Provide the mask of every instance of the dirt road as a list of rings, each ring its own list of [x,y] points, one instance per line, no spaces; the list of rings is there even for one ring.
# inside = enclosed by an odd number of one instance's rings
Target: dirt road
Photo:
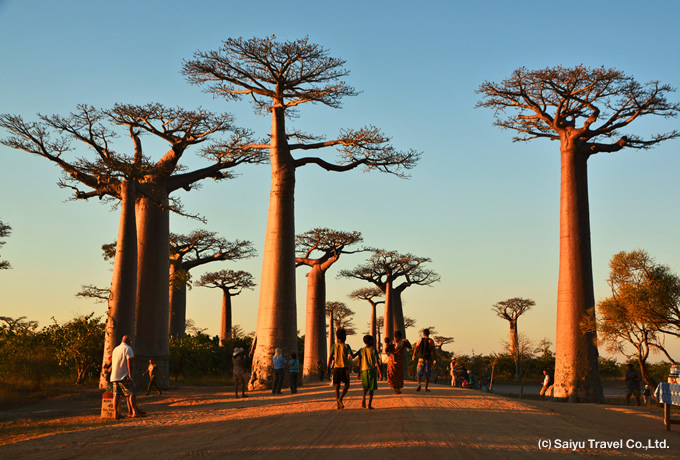
[[[195,457],[218,458],[322,458],[326,459],[439,458],[445,459],[540,458],[572,452],[588,456],[651,459],[680,458],[680,424],[671,433],[664,430],[661,408],[652,408],[528,401],[471,390],[434,386],[431,393],[415,392],[415,383],[407,382],[403,395],[396,396],[383,384],[376,394],[373,411],[360,408],[360,384],[353,379],[344,410],[336,410],[332,388],[321,384],[303,386],[297,395],[286,394],[275,396],[267,391],[250,393],[247,399],[236,399],[227,388],[181,387],[160,396],[139,397],[140,406],[149,413],[144,419],[103,420],[99,419],[98,392],[85,397],[46,402],[7,414],[0,421],[0,459],[147,458],[162,459]]]

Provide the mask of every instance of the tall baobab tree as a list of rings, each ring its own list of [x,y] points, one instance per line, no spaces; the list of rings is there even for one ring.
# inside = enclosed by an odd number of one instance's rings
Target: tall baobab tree
[[[0,238],[5,238],[11,235],[11,227],[1,221],[0,222]],[[11,268],[10,263],[6,261],[0,260],[0,269],[7,269]],[[5,243],[4,241],[0,241],[0,247],[2,247]]]
[[[113,348],[118,345],[124,335],[133,335],[135,326],[135,312],[137,284],[137,244],[135,210],[135,202],[139,187],[136,178],[143,166],[143,158],[137,130],[129,130],[134,152],[131,156],[112,151],[112,140],[118,135],[107,125],[108,117],[106,112],[86,105],[79,105],[76,111],[68,116],[39,116],[40,122],[27,122],[19,115],[0,115],[0,126],[11,132],[11,137],[1,140],[4,145],[42,157],[58,165],[66,177],[58,182],[60,186],[76,189],[76,199],[87,199],[93,196],[101,198],[111,197],[120,200],[120,214],[117,245],[120,249],[115,258],[108,306],[104,345],[103,364],[107,364]],[[69,140],[81,141],[96,153],[94,159],[67,159],[68,153],[73,150]],[[83,192],[73,183],[89,187],[90,192]],[[102,373],[100,384],[102,388],[107,384]]]
[[[263,160],[259,150],[250,148],[250,133],[234,127],[232,117],[228,114],[213,114],[202,109],[191,111],[179,108],[168,108],[158,104],[148,104],[143,106],[131,105],[116,105],[109,113],[114,123],[145,134],[149,134],[164,140],[171,148],[156,162],[147,161],[146,168],[137,180],[148,191],[136,201],[136,209],[138,248],[138,266],[135,332],[136,375],[141,374],[143,364],[149,359],[155,359],[164,380],[168,378],[169,337],[168,333],[169,317],[169,291],[168,287],[169,261],[169,213],[171,206],[170,193],[180,189],[189,190],[198,181],[209,178],[219,180],[233,177],[227,170],[243,163],[258,163]],[[213,137],[225,133],[230,133],[230,139],[217,141],[203,147],[201,155],[212,162],[209,166],[186,172],[179,172],[179,161],[188,148],[202,144]]]
[[[522,375],[522,371],[518,332],[517,325],[518,318],[523,314],[532,308],[536,304],[533,300],[516,297],[495,303],[491,308],[499,317],[508,321],[510,327],[509,346],[509,350],[514,360],[516,377],[517,381],[521,381]]]
[[[108,314],[104,362],[123,335],[135,335],[136,362],[135,375],[141,374],[144,363],[149,358],[155,358],[166,380],[168,375],[167,362],[169,352],[168,331],[169,209],[181,212],[181,207],[170,199],[169,194],[181,188],[187,190],[197,181],[207,178],[218,180],[232,177],[225,170],[246,162],[261,162],[259,150],[248,149],[249,133],[234,127],[229,114],[216,115],[202,110],[192,111],[176,108],[167,108],[159,104],[141,105],[116,105],[111,110],[100,110],[84,105],[68,116],[40,116],[40,123],[26,123],[20,116],[0,115],[0,126],[12,132],[12,137],[2,140],[5,145],[47,158],[60,166],[66,174],[66,179],[59,184],[65,187],[74,182],[91,188],[91,192],[83,192],[76,188],[76,198],[111,196],[121,201],[121,213]],[[202,156],[210,161],[210,166],[176,175],[179,159],[188,147],[202,143],[213,136],[231,132],[231,138],[207,145],[202,150]],[[155,164],[143,151],[141,137],[145,134],[157,137],[171,144],[170,150]],[[94,161],[79,159],[68,162],[62,156],[71,149],[69,140],[81,141],[96,153]],[[109,125],[126,128],[132,141],[133,155],[122,155],[113,150],[113,139],[118,135]]]
[[[343,130],[336,139],[328,140],[286,127],[286,118],[297,113],[298,107],[305,103],[320,104],[333,108],[339,108],[344,97],[357,95],[356,91],[342,80],[350,72],[344,68],[345,61],[329,56],[329,51],[305,38],[293,41],[280,42],[273,36],[268,38],[227,39],[218,50],[205,52],[197,51],[193,59],[184,63],[183,71],[191,83],[207,85],[207,91],[230,100],[246,95],[251,97],[256,110],[265,115],[270,114],[272,122],[269,143],[260,146],[268,150],[271,167],[271,190],[265,242],[256,338],[257,342],[252,364],[251,387],[265,387],[271,382],[273,373],[271,358],[276,347],[282,347],[287,354],[297,350],[297,334],[295,280],[295,240],[294,207],[295,176],[297,168],[312,164],[328,171],[343,172],[362,166],[367,170],[377,170],[404,177],[404,170],[414,167],[420,155],[417,151],[399,152],[389,143],[390,139],[371,126],[355,130]],[[292,153],[297,150],[315,150],[337,146],[341,155],[340,163],[334,164],[318,157],[293,158]]]
[[[217,233],[203,230],[196,230],[187,235],[170,234],[170,282],[169,303],[170,307],[169,330],[170,337],[183,338],[185,334],[186,312],[186,291],[190,278],[189,271],[196,267],[212,262],[229,260],[233,261],[253,257],[257,254],[251,242],[236,240],[232,242],[217,236]]]
[[[405,339],[405,323],[401,298],[403,291],[410,286],[415,285],[430,286],[441,278],[433,271],[422,267],[432,259],[419,257],[409,254],[401,254],[395,251],[375,250],[367,263],[356,267],[351,270],[341,270],[339,277],[358,279],[371,283],[378,287],[385,295],[384,336],[394,337],[394,331],[399,329]],[[400,278],[404,278],[402,282],[396,283]]]
[[[647,137],[622,132],[633,122],[646,115],[675,117],[680,109],[680,104],[668,102],[666,95],[674,89],[657,81],[643,84],[615,69],[560,66],[541,70],[516,69],[509,78],[500,83],[484,82],[477,91],[485,97],[477,105],[495,110],[496,126],[517,131],[514,141],[527,141],[540,138],[560,141],[561,160],[560,235],[560,261],[558,290],[555,381],[554,394],[556,398],[570,401],[603,402],[604,398],[599,372],[596,333],[582,330],[580,324],[594,322],[595,308],[592,268],[587,176],[587,160],[595,154],[616,152],[626,148],[647,149],[661,142],[678,137],[680,132],[676,130]],[[514,114],[505,114],[510,108]]]
[[[233,334],[232,311],[232,304],[231,297],[238,295],[245,289],[253,289],[256,285],[253,280],[253,276],[248,272],[244,271],[223,270],[216,272],[205,273],[195,285],[210,288],[218,288],[223,292],[221,322],[220,333],[220,346],[224,346],[225,342],[234,337]]]
[[[307,379],[311,376],[318,376],[318,362],[327,362],[325,324],[326,290],[325,275],[329,268],[339,259],[342,254],[351,254],[357,251],[347,251],[346,247],[363,241],[362,237],[360,232],[345,232],[322,228],[316,228],[296,236],[296,266],[307,266],[311,268],[307,275],[307,308],[306,313],[303,374],[303,379]]]
[[[367,301],[371,307],[371,312],[369,326],[369,333],[373,338],[376,349],[380,349],[380,339],[378,327],[377,310],[377,305],[384,303],[384,300],[373,300],[384,296],[384,294],[378,287],[374,286],[375,287],[368,287],[362,288],[352,291],[349,295],[350,298],[354,299]]]

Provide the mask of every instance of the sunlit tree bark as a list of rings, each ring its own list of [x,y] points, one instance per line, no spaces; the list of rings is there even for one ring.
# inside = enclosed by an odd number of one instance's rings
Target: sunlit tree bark
[[[303,380],[307,380],[312,377],[318,378],[318,362],[327,363],[325,324],[325,308],[326,304],[325,285],[325,275],[329,268],[339,259],[342,254],[355,253],[356,251],[346,251],[347,246],[361,242],[362,238],[360,232],[344,232],[336,231],[325,228],[316,228],[296,237],[296,250],[298,254],[296,261],[297,266],[307,266],[311,268],[307,276],[307,304],[305,330],[305,344],[303,370]]]
[[[342,131],[338,138],[328,141],[286,128],[286,116],[295,112],[299,105],[307,103],[319,103],[337,109],[343,97],[356,95],[355,90],[341,80],[350,73],[343,68],[345,62],[329,56],[327,49],[309,42],[307,38],[294,41],[278,42],[275,37],[260,39],[227,39],[217,51],[196,52],[193,60],[184,63],[184,72],[191,83],[206,84],[209,92],[230,99],[246,95],[251,97],[257,110],[270,115],[272,120],[269,142],[260,147],[268,149],[271,168],[271,190],[264,253],[255,347],[250,386],[260,388],[269,385],[272,380],[272,358],[275,348],[280,347],[287,353],[297,351],[297,325],[296,321],[294,200],[295,169],[312,163],[326,170],[341,172],[362,166],[368,170],[375,169],[402,176],[404,170],[414,167],[420,154],[414,151],[398,152],[389,143],[389,139],[374,127]],[[296,150],[314,150],[337,146],[342,156],[339,164],[330,163],[317,157],[294,158],[291,153]]]
[[[157,162],[145,161],[145,169],[137,181],[145,187],[146,193],[137,199],[136,208],[138,247],[137,302],[135,340],[135,376],[139,377],[149,359],[154,359],[160,370],[162,380],[158,383],[164,387],[168,384],[169,328],[169,216],[170,209],[182,213],[181,207],[176,202],[171,203],[170,194],[179,189],[190,190],[193,183],[209,178],[219,180],[232,177],[226,170],[242,163],[255,163],[261,161],[260,151],[249,149],[249,133],[233,127],[231,116],[227,114],[216,115],[202,110],[190,111],[179,108],[171,109],[158,104],[141,105],[117,105],[108,112],[114,123],[160,138],[170,144],[170,148]],[[188,172],[177,173],[179,161],[187,148],[203,143],[213,136],[231,132],[229,140],[214,143],[202,148],[202,157],[211,160],[212,165]]]
[[[598,366],[598,356],[595,331],[583,331],[581,324],[594,322],[595,310],[591,254],[587,175],[587,159],[600,152],[610,153],[626,148],[645,149],[680,135],[677,130],[644,138],[631,134],[622,135],[621,131],[634,121],[645,115],[675,117],[680,109],[680,104],[667,102],[666,95],[674,89],[656,82],[641,84],[616,69],[577,67],[571,68],[556,67],[533,71],[522,68],[515,70],[512,76],[500,83],[484,82],[477,91],[485,97],[477,106],[495,109],[497,126],[517,131],[515,142],[541,138],[560,141],[561,160],[560,233],[560,261],[558,291],[556,346],[555,398],[569,401],[604,402]],[[511,109],[515,114],[505,116]]]

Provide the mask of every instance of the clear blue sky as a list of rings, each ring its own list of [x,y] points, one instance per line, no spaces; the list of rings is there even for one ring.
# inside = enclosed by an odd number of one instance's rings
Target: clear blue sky
[[[519,320],[519,329],[536,342],[545,337],[554,342],[559,232],[559,145],[550,142],[512,143],[512,133],[494,128],[491,110],[474,108],[479,96],[474,92],[484,80],[501,81],[518,67],[537,68],[578,65],[615,67],[643,82],[658,80],[680,88],[677,28],[680,4],[673,1],[574,1],[567,3],[539,1],[427,2],[398,1],[338,2],[261,0],[252,2],[154,0],[105,2],[0,0],[0,113],[13,113],[33,121],[37,113],[66,115],[80,103],[106,108],[116,103],[150,103],[234,113],[238,124],[266,135],[270,119],[254,115],[249,103],[217,100],[188,84],[180,72],[183,59],[190,59],[194,51],[216,49],[225,38],[275,35],[282,40],[308,37],[348,63],[348,83],[363,93],[346,101],[340,111],[318,106],[304,108],[292,125],[301,130],[332,137],[342,129],[374,124],[393,137],[395,147],[423,151],[423,159],[406,182],[389,175],[356,171],[334,175],[309,165],[298,172],[296,197],[297,233],[319,226],[362,232],[367,245],[430,257],[442,281],[431,288],[412,286],[403,295],[405,314],[417,319],[417,329],[433,325],[440,334],[456,338],[446,349],[460,353],[500,351],[509,326],[489,309],[494,303],[514,296],[534,299],[537,305]],[[0,146],[0,219],[14,229],[0,253],[14,268],[0,274],[0,316],[25,316],[46,326],[53,315],[60,322],[94,311],[104,315],[106,306],[73,297],[83,284],[109,286],[112,267],[101,258],[101,244],[115,241],[118,214],[99,202],[66,202],[71,193],[56,186],[61,171],[48,161]],[[680,193],[680,142],[674,140],[647,152],[629,151],[595,156],[589,163],[594,274],[597,300],[607,296],[608,261],[617,251],[641,248],[676,271],[680,270],[679,215],[676,204]],[[206,216],[208,226],[176,216],[171,217],[171,230],[179,234],[203,227],[230,239],[249,239],[262,254],[269,187],[268,166],[243,168],[237,180],[205,184],[201,190],[178,194],[188,210]],[[334,278],[340,269],[354,267],[366,259],[360,254],[343,257],[328,273],[328,300],[344,301],[356,312],[355,321],[362,333],[368,321],[368,304],[347,299],[347,294],[363,284]],[[188,293],[188,316],[211,334],[218,333],[220,292],[196,287]],[[258,288],[234,298],[234,321],[248,332],[255,330]],[[249,270],[259,282],[261,258],[248,261],[207,265],[191,272],[195,280],[204,272],[228,268]],[[632,125],[639,134],[677,129],[679,120],[650,119]],[[305,269],[298,270],[298,328],[304,333]],[[189,150],[183,163],[192,168],[204,164]],[[677,339],[670,348],[680,355]],[[129,147],[122,136],[120,149]]]

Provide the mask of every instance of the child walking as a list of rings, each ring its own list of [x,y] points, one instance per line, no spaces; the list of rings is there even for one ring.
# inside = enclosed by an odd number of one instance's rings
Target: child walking
[[[349,372],[351,364],[352,355],[352,351],[349,345],[345,343],[346,337],[346,332],[344,328],[339,328],[336,332],[337,343],[333,344],[329,358],[328,369],[333,371],[332,377],[335,388],[337,407],[339,409],[344,409],[343,399],[349,388]],[[344,388],[341,395],[340,390],[340,384],[344,382]]]
[[[382,372],[379,365],[378,355],[376,350],[373,345],[373,337],[370,335],[365,335],[362,340],[366,346],[359,351],[359,359],[360,375],[363,391],[362,408],[374,409],[372,403],[374,392],[377,388],[378,375],[382,379]],[[366,404],[366,399],[367,393],[369,396],[368,407]]]

